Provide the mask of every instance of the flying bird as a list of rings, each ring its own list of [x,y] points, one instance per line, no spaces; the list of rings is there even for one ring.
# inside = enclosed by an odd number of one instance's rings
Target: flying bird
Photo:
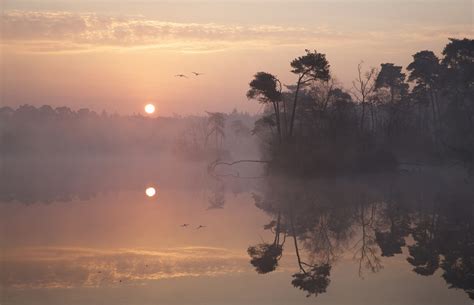
[[[204,75],[202,74],[204,73],[195,72],[191,72],[196,76]]]
[[[198,229],[204,228],[207,226],[200,225],[197,227],[195,228]]]
[[[185,227],[184,228],[189,226],[189,224],[182,224],[181,227]]]
[[[176,77],[185,78],[189,78],[185,75],[183,74],[178,74],[176,75],[174,76]]]

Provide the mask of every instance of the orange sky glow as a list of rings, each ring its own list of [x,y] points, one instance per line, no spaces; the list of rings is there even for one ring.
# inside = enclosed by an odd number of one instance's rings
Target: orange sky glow
[[[289,71],[289,61],[302,54],[306,48],[325,53],[331,65],[332,75],[344,86],[349,87],[355,75],[357,64],[363,59],[365,67],[376,66],[383,62],[392,62],[406,66],[416,51],[430,49],[439,54],[449,38],[472,37],[472,1],[460,1],[455,5],[447,1],[440,1],[433,5],[428,1],[300,1],[220,1],[150,1],[141,7],[132,1],[118,0],[112,5],[103,2],[85,1],[81,4],[68,0],[32,1],[5,1],[2,14],[1,67],[2,74],[1,105],[15,107],[22,104],[64,106],[75,108],[87,107],[99,112],[103,110],[125,114],[144,113],[144,106],[148,103],[155,104],[158,115],[189,114],[201,114],[205,111],[230,111],[235,108],[253,113],[261,111],[261,106],[245,97],[249,80],[256,71],[266,71],[277,75],[286,84],[292,84],[294,78]],[[194,76],[192,71],[200,72],[204,75]],[[187,78],[174,76],[178,74],[186,74]]]

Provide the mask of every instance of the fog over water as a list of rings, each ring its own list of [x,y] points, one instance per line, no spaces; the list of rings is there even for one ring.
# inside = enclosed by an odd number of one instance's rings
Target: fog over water
[[[204,162],[178,160],[172,156],[112,160],[98,158],[46,160],[9,160],[1,175],[2,185],[1,221],[2,225],[2,299],[8,304],[60,304],[99,304],[105,300],[120,304],[185,304],[189,302],[200,304],[288,304],[309,304],[315,301],[291,285],[292,275],[300,269],[293,247],[292,234],[297,234],[301,258],[308,265],[331,264],[330,282],[327,292],[317,297],[325,304],[470,304],[468,294],[474,289],[460,278],[456,281],[448,278],[451,271],[449,254],[441,251],[451,244],[453,259],[471,258],[473,231],[472,183],[454,171],[441,173],[436,169],[426,172],[410,172],[300,181],[286,178],[241,179],[227,176],[230,168],[223,166],[218,169],[219,179],[209,175]],[[286,241],[275,272],[264,275],[258,274],[250,263],[246,248],[265,242],[271,244],[275,235],[275,222],[279,217]],[[261,165],[242,166],[231,170],[254,176],[262,173]],[[418,258],[415,249],[429,247],[429,253],[441,256],[430,263],[422,256]],[[158,191],[154,197],[147,197],[144,190],[151,185]],[[415,268],[429,268],[425,275]],[[291,221],[296,226],[295,233],[290,230]],[[421,232],[426,232],[428,241]]]
[[[474,300],[474,41],[472,0],[329,0],[226,0],[99,0],[15,0],[0,3],[0,305],[358,305],[472,305]]]

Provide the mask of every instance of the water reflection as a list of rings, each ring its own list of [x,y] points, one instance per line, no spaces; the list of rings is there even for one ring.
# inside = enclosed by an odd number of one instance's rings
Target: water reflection
[[[290,279],[293,286],[302,290],[309,296],[325,293],[331,282],[331,269],[344,257],[351,257],[358,266],[359,277],[364,277],[365,273],[377,273],[383,269],[382,257],[387,258],[405,254],[407,264],[411,264],[413,272],[423,276],[432,276],[438,269],[449,288],[462,289],[474,300],[474,186],[465,180],[432,175],[402,175],[394,174],[310,181],[298,181],[286,179],[269,179],[260,194],[254,194],[255,205],[273,217],[273,221],[263,226],[274,234],[273,242],[251,245],[248,249],[251,264],[258,273],[267,273],[277,270],[279,261],[285,252],[294,252],[297,268]]]
[[[19,289],[72,288],[83,287],[99,287],[129,284],[141,284],[147,281],[186,277],[215,276],[242,272],[245,268],[245,257],[239,253],[220,248],[204,247],[185,247],[159,250],[116,249],[110,250],[104,250],[81,248],[38,247],[17,249],[5,253],[3,259],[7,261],[0,277],[4,287]]]
[[[309,304],[315,301],[304,296],[318,296],[324,304],[379,304],[384,292],[377,292],[377,280],[382,278],[386,287],[414,286],[417,292],[410,296],[401,295],[384,303],[423,304],[445,304],[447,299],[455,297],[458,304],[467,304],[474,296],[474,188],[472,183],[457,175],[441,173],[388,174],[300,181],[287,177],[266,177],[262,179],[245,179],[237,177],[208,177],[205,164],[185,164],[181,169],[174,163],[164,162],[151,169],[148,162],[90,160],[86,162],[33,162],[23,161],[6,165],[0,174],[0,220],[3,229],[0,279],[8,294],[23,300],[13,304],[30,304],[33,298],[40,304],[64,304],[58,292],[56,302],[24,291],[47,291],[53,295],[51,288],[81,289],[87,286],[98,290],[150,285],[154,282],[174,282],[173,290],[192,277],[203,290],[214,277],[220,288],[201,297],[210,304],[225,304],[227,300],[241,295],[241,286],[251,282],[253,288],[246,286],[250,295],[262,297],[254,304],[277,304],[271,297],[277,292],[283,297],[279,304]],[[159,190],[160,205],[149,204],[144,185]],[[417,301],[422,279],[434,300]],[[236,289],[235,294],[212,302],[215,294],[231,287]],[[342,294],[354,286],[366,291],[351,293],[350,297]],[[140,294],[133,303],[144,304]],[[166,293],[153,285],[157,295]],[[249,304],[248,298],[234,304]],[[364,299],[372,292],[374,301]],[[359,282],[357,276],[367,280]]]
[[[47,159],[24,158],[0,160],[0,203],[11,202],[19,202],[27,204],[41,203],[68,202],[76,200],[87,201],[102,194],[114,193],[130,190],[142,190],[146,185],[145,194],[149,197],[154,197],[157,192],[157,184],[162,188],[177,188],[185,190],[205,190],[209,201],[209,209],[217,209],[223,207],[225,200],[225,187],[223,182],[208,176],[205,170],[206,165],[194,162],[169,162],[169,158],[156,159],[150,158],[125,158],[121,157],[113,158],[58,158]],[[235,178],[231,187],[234,194],[243,192],[253,188],[251,181],[239,181]]]

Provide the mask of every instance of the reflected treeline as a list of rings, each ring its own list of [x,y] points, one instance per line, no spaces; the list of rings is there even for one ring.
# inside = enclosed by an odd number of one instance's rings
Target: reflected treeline
[[[256,206],[271,215],[273,220],[263,227],[274,232],[273,242],[254,245],[247,249],[257,273],[267,273],[276,270],[283,254],[294,251],[298,271],[293,274],[291,283],[309,296],[324,293],[330,283],[331,268],[340,260],[350,258],[357,264],[360,276],[383,269],[383,262],[397,255],[405,255],[414,272],[423,276],[430,276],[439,270],[449,288],[462,289],[474,300],[474,188],[471,181],[432,174],[402,175],[396,174],[300,181],[273,178],[268,180],[261,193],[254,196]]]
[[[197,162],[186,162],[168,155],[159,158],[149,157],[100,157],[74,158],[67,157],[45,158],[6,158],[0,161],[0,203],[11,202],[19,202],[27,204],[41,203],[68,202],[75,200],[89,200],[101,194],[114,193],[125,191],[139,191],[144,193],[146,188],[151,186],[160,189],[174,189],[203,192],[209,204],[208,209],[224,208],[226,191],[236,194],[253,190],[253,181],[242,179],[230,179],[226,180],[209,177],[203,169],[204,164]]]
[[[178,176],[176,171],[174,177],[160,175],[159,169],[150,169],[147,160],[140,159],[102,158],[42,158],[13,158],[2,162],[0,174],[0,202],[19,202],[27,204],[39,203],[68,202],[74,200],[89,200],[100,194],[125,190],[143,190],[152,182],[168,183]]]

